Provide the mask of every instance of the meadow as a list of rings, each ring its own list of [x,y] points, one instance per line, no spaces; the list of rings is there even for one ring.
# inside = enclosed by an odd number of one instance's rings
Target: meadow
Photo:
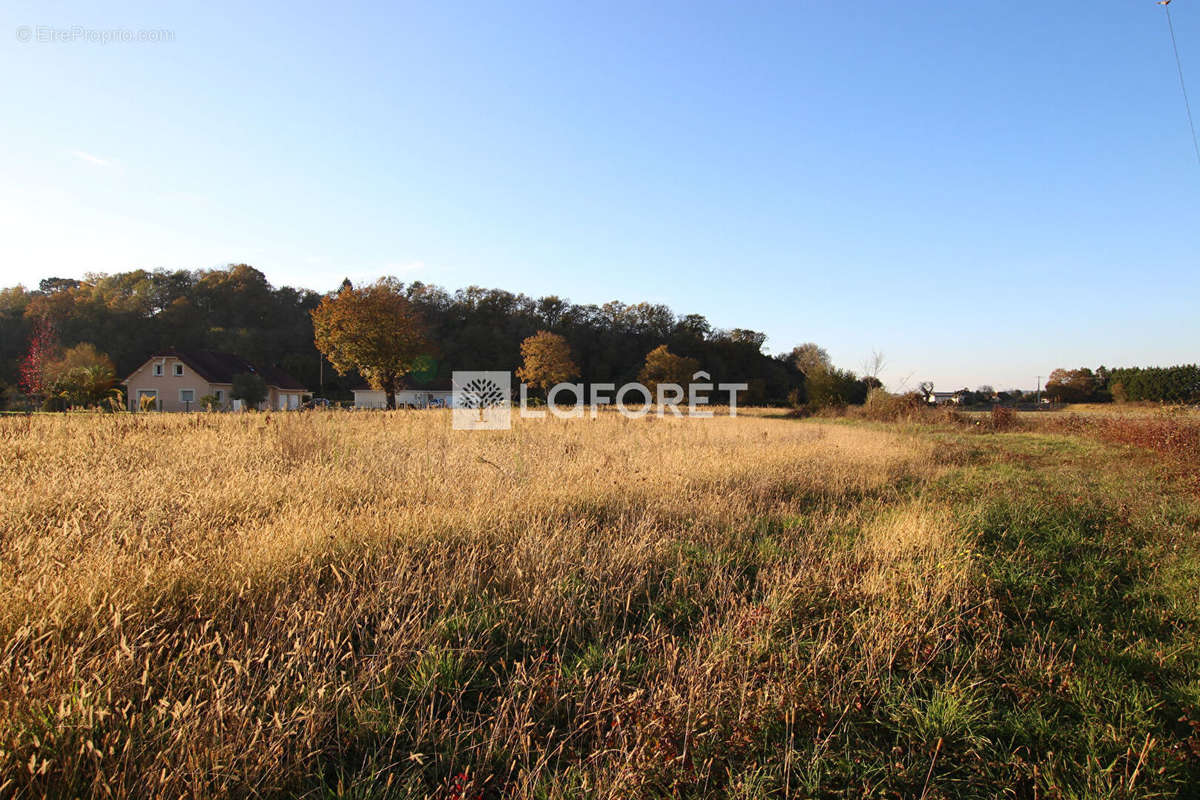
[[[968,420],[950,413],[897,419],[795,419],[765,411],[712,419],[517,420],[512,431],[452,431],[447,411],[261,414],[71,414],[0,417],[0,797],[159,797],[264,796],[440,798],[843,797],[1159,798],[1192,796],[1200,782],[1200,509],[1194,415],[1035,415]]]

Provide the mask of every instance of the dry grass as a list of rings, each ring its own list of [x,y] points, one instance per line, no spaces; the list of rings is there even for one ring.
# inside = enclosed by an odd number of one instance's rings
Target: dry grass
[[[1147,404],[1127,409],[1123,406],[1086,406],[1079,412],[1073,405],[1069,413],[1032,415],[1023,424],[1037,430],[1092,437],[1107,442],[1131,446],[1156,453],[1189,481],[1195,490],[1200,491],[1200,411],[1189,408]]]
[[[1015,780],[1018,761],[988,753],[982,724],[986,700],[1016,679],[988,672],[1013,647],[1031,673],[1064,656],[1009,643],[972,520],[985,518],[980,492],[946,489],[948,477],[963,469],[924,435],[845,424],[747,416],[736,419],[520,421],[507,432],[454,432],[443,411],[264,415],[71,415],[0,418],[0,795],[155,797],[294,794],[457,798],[496,797],[796,796],[874,791],[885,785],[904,795],[943,781]]]
[[[63,416],[0,420],[2,689],[3,773],[8,785],[121,795],[278,791],[400,775],[431,791],[458,772],[477,788],[502,786],[515,797],[576,780],[612,795],[636,792],[650,781],[727,782],[723,765],[694,753],[730,735],[752,738],[764,712],[806,692],[837,692],[804,682],[785,665],[807,655],[810,675],[828,648],[863,647],[865,673],[887,669],[905,637],[957,612],[953,586],[912,593],[936,556],[930,547],[949,536],[947,518],[916,512],[876,520],[898,480],[925,479],[934,469],[929,446],[894,435],[842,427],[782,425],[766,419],[549,421],[518,424],[510,433],[453,432],[443,413],[377,413],[256,416]],[[741,575],[736,553],[755,546],[755,528],[775,523],[795,531],[784,548],[762,560],[763,575]],[[751,632],[798,624],[797,613],[815,602],[827,610],[802,620],[804,649],[757,653]],[[890,637],[870,633],[864,618],[830,624],[828,606],[846,598],[888,622]],[[871,546],[857,553],[832,543],[863,523],[870,528]],[[880,568],[899,556],[909,566],[902,574]]]
[[[1054,406],[1055,411],[1028,412],[1039,416],[1048,413],[1055,415],[1063,414],[1123,418],[1158,418],[1166,414],[1194,421],[1200,421],[1200,406],[1182,406],[1151,402],[1110,403],[1075,403],[1062,406]]]

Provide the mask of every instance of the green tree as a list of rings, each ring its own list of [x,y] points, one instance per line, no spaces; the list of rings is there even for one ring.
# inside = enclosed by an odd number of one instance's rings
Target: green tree
[[[1200,366],[1192,364],[1167,367],[1123,368],[1106,371],[1107,386],[1112,398],[1118,401],[1191,402],[1200,401]]]
[[[386,278],[363,288],[356,288],[347,284],[335,295],[327,296],[312,313],[315,344],[339,373],[344,375],[355,370],[375,389],[386,392],[387,408],[395,409],[395,395],[401,385],[401,379],[420,364],[430,348],[423,320],[403,292],[403,285],[391,279]]]
[[[269,397],[269,390],[265,380],[260,375],[253,373],[243,373],[233,377],[230,396],[234,399],[242,401],[245,408],[255,409]]]
[[[90,343],[84,342],[66,350],[61,358],[46,365],[46,378],[50,388],[50,394],[60,399],[66,407],[93,407],[101,404],[111,397],[117,382],[116,369],[111,359]]]
[[[1081,368],[1073,370],[1058,368],[1051,373],[1045,386],[1045,392],[1046,396],[1057,402],[1080,403],[1092,401],[1096,396],[1097,388],[1097,381],[1092,371],[1088,368]]]
[[[806,374],[806,387],[809,406],[816,408],[832,407],[850,404],[855,405],[862,405],[866,400],[869,389],[867,382],[858,378],[852,371],[839,369],[832,366],[818,366]]]
[[[832,362],[827,351],[815,343],[809,342],[794,347],[791,352],[790,359],[795,366],[807,375],[811,372],[815,372],[822,369],[827,370],[832,368]]]

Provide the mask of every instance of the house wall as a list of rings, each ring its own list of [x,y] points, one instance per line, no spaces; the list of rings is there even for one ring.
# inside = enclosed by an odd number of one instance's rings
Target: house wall
[[[302,393],[298,391],[284,390],[273,387],[269,387],[268,398],[266,407],[271,410],[296,410],[299,406]]]
[[[219,394],[221,402],[214,410],[228,410],[232,408],[232,401],[231,396],[232,388],[232,384],[227,383],[223,384],[217,384],[215,383],[210,385],[210,394]]]
[[[199,403],[201,397],[219,392],[222,400],[220,409],[240,409],[241,404],[231,399],[232,384],[224,383],[211,384],[179,359],[172,357],[151,359],[124,382],[127,394],[127,407],[132,411],[140,410],[139,391],[152,390],[158,392],[158,410],[167,412],[194,411],[204,410]],[[293,410],[299,407],[302,392],[268,387],[268,400],[259,408],[274,410]],[[190,404],[180,399],[180,390],[193,390],[193,400]],[[154,375],[154,365],[163,364],[163,375]],[[183,376],[174,375],[176,363],[183,366]]]
[[[130,410],[135,411],[139,410],[139,391],[146,390],[157,391],[158,409],[162,411],[183,411],[188,409],[189,404],[180,400],[180,390],[193,390],[190,410],[200,410],[198,399],[206,395],[214,393],[214,389],[224,389],[226,398],[230,387],[219,385],[214,386],[176,358],[169,357],[150,360],[124,382],[127,394],[127,404]],[[154,366],[160,362],[163,366],[162,376],[154,375]],[[183,370],[182,377],[174,374],[176,364],[182,364]]]
[[[397,406],[411,405],[418,407],[425,407],[431,404],[442,404],[449,408],[451,404],[452,392],[444,390],[433,391],[423,390],[403,390],[396,393],[396,400]],[[386,392],[374,390],[354,390],[354,402],[355,408],[371,409],[381,409],[386,408]]]
[[[386,395],[384,391],[366,390],[354,390],[354,407],[357,409],[386,408]]]

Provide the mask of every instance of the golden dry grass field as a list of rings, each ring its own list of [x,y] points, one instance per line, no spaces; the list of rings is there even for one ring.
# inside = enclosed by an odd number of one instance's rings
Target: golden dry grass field
[[[511,431],[453,432],[447,411],[222,415],[71,414],[0,418],[0,796],[115,797],[304,796],[485,798],[774,797],[1180,797],[1200,782],[1200,503],[1176,464],[1153,450],[1069,431],[982,432],[955,425],[788,419],[768,413],[706,419],[518,420]]]

